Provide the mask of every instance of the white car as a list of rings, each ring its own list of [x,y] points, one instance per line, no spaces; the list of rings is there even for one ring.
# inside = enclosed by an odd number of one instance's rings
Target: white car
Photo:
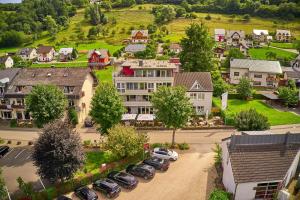
[[[152,155],[154,157],[158,157],[158,158],[170,160],[175,161],[178,159],[178,153],[172,150],[164,149],[166,148],[162,148],[156,147],[158,148],[154,148]]]

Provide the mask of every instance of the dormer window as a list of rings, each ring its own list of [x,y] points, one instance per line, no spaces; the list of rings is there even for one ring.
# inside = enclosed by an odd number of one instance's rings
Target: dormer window
[[[196,89],[201,89],[200,85],[197,83],[195,86]]]
[[[64,93],[73,93],[74,92],[74,88],[76,87],[73,86],[64,86]]]
[[[16,92],[22,92],[22,90],[26,87],[24,86],[16,86]]]

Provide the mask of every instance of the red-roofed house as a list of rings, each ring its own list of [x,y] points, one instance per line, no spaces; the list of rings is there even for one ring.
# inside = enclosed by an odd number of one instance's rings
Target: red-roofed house
[[[88,64],[90,68],[102,68],[110,64],[110,54],[108,50],[106,49],[95,50],[97,49],[90,51],[89,50],[88,57]]]

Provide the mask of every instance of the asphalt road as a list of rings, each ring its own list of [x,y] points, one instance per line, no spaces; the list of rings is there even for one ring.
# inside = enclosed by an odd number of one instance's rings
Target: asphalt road
[[[14,194],[18,189],[17,177],[21,177],[25,182],[29,183],[28,182],[32,183],[35,190],[39,190],[43,189],[43,184],[46,184],[46,181],[42,181],[38,175],[36,173],[36,168],[33,164],[31,158],[31,148],[30,146],[26,146],[24,147],[11,147],[10,150],[4,157],[0,158],[0,165],[2,169],[3,177],[6,183],[6,185],[11,196],[15,195]]]

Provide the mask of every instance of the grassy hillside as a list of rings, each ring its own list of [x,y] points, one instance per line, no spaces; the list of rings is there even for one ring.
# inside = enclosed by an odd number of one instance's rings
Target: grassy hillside
[[[80,27],[84,32],[86,37],[91,26],[84,18],[84,9],[78,10],[76,15],[71,18],[69,27],[66,29],[59,32],[53,42],[51,38],[45,31],[42,38],[34,42],[31,46],[36,46],[39,44],[50,45],[54,45],[59,48],[69,46],[75,47],[80,51],[84,52],[90,49],[99,48],[107,48],[112,53],[122,47],[122,41],[129,37],[130,27],[139,28],[140,24],[146,26],[153,23],[154,19],[153,15],[150,13],[151,8],[156,5],[146,4],[143,5],[135,6],[131,8],[116,9],[106,13],[109,19],[115,18],[117,22],[114,26],[111,22],[103,27],[108,29],[108,36],[105,37],[101,36],[97,40],[87,44],[80,44],[76,45],[76,30]],[[193,20],[184,18],[176,19],[166,25],[169,31],[169,35],[164,36],[165,39],[169,39],[172,41],[179,41],[184,35],[185,28],[192,22],[198,23],[203,22],[209,27],[211,33],[213,34],[214,28],[220,28],[241,30],[241,29],[246,31],[246,33],[250,34],[254,28],[259,29],[267,29],[271,32],[275,32],[276,28],[286,29],[290,29],[295,36],[299,39],[300,37],[300,23],[295,21],[291,22],[276,21],[267,19],[256,18],[252,17],[248,23],[241,20],[241,16],[237,16],[233,19],[229,15],[215,14],[210,14],[212,19],[208,21],[203,18],[208,14],[206,13],[197,13],[198,18]],[[0,49],[0,54],[5,52],[14,51],[18,48],[12,48],[8,49]],[[114,31],[115,35],[110,34]]]

